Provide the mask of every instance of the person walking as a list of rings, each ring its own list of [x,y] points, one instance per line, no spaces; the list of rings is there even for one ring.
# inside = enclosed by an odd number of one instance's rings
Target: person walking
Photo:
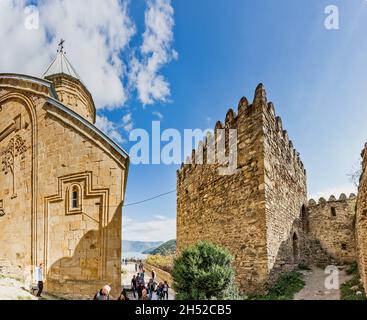
[[[167,282],[168,281],[164,281],[163,288],[163,300],[165,300],[165,297],[167,301],[169,297],[168,291],[170,287]]]
[[[145,287],[142,291],[142,295],[140,300],[151,300],[149,296],[148,295],[147,290]]]
[[[152,270],[151,275],[152,275],[152,279],[155,280],[155,277],[156,275],[154,270]]]
[[[159,285],[158,285],[156,290],[157,294],[157,298],[158,300],[162,300],[163,294],[163,283],[161,282],[160,281]]]
[[[125,290],[126,289],[123,289],[118,299],[118,301],[128,301],[129,299]]]
[[[135,275],[133,275],[133,277],[131,281],[131,287],[134,299],[136,299],[137,282],[137,279]]]
[[[105,285],[100,291],[96,293],[93,299],[94,300],[110,300],[110,296],[111,288],[109,285]]]
[[[145,270],[142,270],[141,274],[140,272],[140,281],[144,283],[145,285]]]
[[[149,299],[152,300],[153,294],[155,290],[155,285],[156,285],[154,281],[152,280],[154,279],[150,279],[148,283],[148,289]]]
[[[43,277],[43,263],[41,263],[37,268],[36,266],[35,273],[35,280],[37,284],[38,291],[37,293],[37,297],[41,297],[43,290],[44,286]]]
[[[139,271],[138,270],[138,265],[135,261],[135,272]]]
[[[144,284],[140,281],[139,282],[138,288],[137,290],[138,294],[138,298],[140,301],[142,297],[142,293],[145,288]]]

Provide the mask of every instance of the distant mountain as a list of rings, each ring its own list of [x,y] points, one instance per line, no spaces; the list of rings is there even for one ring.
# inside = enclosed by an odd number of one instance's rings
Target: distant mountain
[[[172,240],[170,240],[162,244],[156,248],[148,249],[143,252],[143,254],[147,254],[154,255],[158,254],[163,255],[170,255],[175,253],[176,251],[176,240],[174,239]]]
[[[147,250],[152,249],[154,249],[158,247],[165,242],[160,241],[158,242],[149,242],[135,241],[123,240],[122,244],[122,248],[123,252],[133,252],[142,253]]]

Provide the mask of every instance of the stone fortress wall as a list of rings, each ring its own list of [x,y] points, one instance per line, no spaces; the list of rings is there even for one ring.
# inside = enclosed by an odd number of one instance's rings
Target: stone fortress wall
[[[356,227],[357,249],[357,256],[359,267],[360,274],[362,279],[365,290],[367,293],[367,143],[362,153],[362,170],[359,187],[357,200],[356,211]]]
[[[232,109],[228,111],[224,125],[219,121],[215,129],[237,129],[238,173],[226,176],[218,175],[218,164],[195,165],[195,151],[193,151],[193,165],[184,164],[177,174],[177,239],[178,251],[200,240],[208,240],[228,248],[234,257],[238,284],[241,289],[250,292],[265,291],[278,257],[278,250],[281,246],[283,251],[292,254],[279,260],[288,260],[282,265],[293,265],[298,262],[299,249],[301,234],[292,234],[295,225],[301,218],[302,208],[307,204],[306,175],[303,165],[281,125],[280,119],[275,116],[273,105],[267,102],[264,87],[260,84],[256,89],[254,101],[251,105],[246,98],[241,98],[237,116]],[[203,142],[205,162],[208,139]],[[298,252],[295,259],[292,251]]]
[[[284,130],[281,118],[276,116],[273,103],[269,103],[263,116],[264,120],[264,163],[265,185],[265,199],[267,238],[267,247],[269,278],[270,282],[275,281],[278,275],[283,272],[290,271],[303,260],[303,248],[305,244],[305,235],[303,226],[303,222],[305,207],[307,203],[307,184],[306,171],[298,153],[295,149],[293,143],[289,138],[286,130]],[[265,93],[263,90],[263,102],[266,98]]]
[[[348,263],[356,261],[355,226],[355,209],[356,198],[352,194],[348,199],[344,194],[337,200],[333,195],[328,202],[321,198],[318,204],[313,200],[307,201],[306,171],[298,153],[283,127],[281,119],[276,116],[273,104],[268,103],[263,85],[261,83],[256,90],[254,99],[251,105],[245,97],[240,100],[237,115],[231,108],[227,113],[225,123],[217,122],[215,129],[237,129],[238,170],[236,174],[222,176],[218,174],[219,164],[205,163],[210,136],[200,144],[198,150],[203,146],[204,164],[195,164],[199,151],[192,150],[191,164],[183,164],[177,174],[177,244],[178,252],[200,240],[211,241],[228,249],[235,258],[236,281],[241,291],[248,293],[263,293],[282,273],[293,270],[301,263],[311,264]],[[226,137],[226,147],[228,148],[228,137]]]
[[[312,199],[309,202],[307,213],[307,220],[309,237],[318,241],[323,249],[325,249],[333,260],[338,264],[342,264],[351,263],[356,261],[355,216],[356,195],[352,194],[348,198],[345,194],[341,194],[338,200],[335,196],[331,196],[327,202],[323,197],[319,199],[318,203]]]

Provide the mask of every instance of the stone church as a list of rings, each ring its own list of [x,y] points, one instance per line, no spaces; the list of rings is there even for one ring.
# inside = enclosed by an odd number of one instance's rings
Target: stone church
[[[96,110],[92,96],[68,60],[62,46],[42,78],[19,74],[0,74],[0,155],[1,159],[0,182],[0,272],[30,279],[37,265],[44,263],[45,290],[59,295],[92,296],[102,285],[109,284],[117,292],[121,284],[121,266],[122,210],[129,164],[128,154],[95,126]]]

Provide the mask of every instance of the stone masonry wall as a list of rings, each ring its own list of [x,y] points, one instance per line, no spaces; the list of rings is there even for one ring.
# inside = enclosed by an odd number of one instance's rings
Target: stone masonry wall
[[[41,159],[39,167],[39,175],[43,177],[39,190],[39,204],[45,207],[45,219],[39,218],[40,229],[43,225],[47,230],[44,235],[40,236],[40,240],[47,244],[48,250],[39,248],[41,258],[45,261],[48,271],[46,290],[60,294],[67,295],[88,297],[106,282],[112,286],[114,296],[119,292],[121,280],[121,207],[124,196],[124,176],[126,172],[122,166],[118,164],[109,150],[105,150],[96,144],[79,130],[72,118],[60,113],[51,106],[46,106],[47,112],[39,112],[39,136],[40,142],[39,151]],[[68,199],[73,186],[80,186],[81,198],[80,211],[69,210],[70,203]],[[53,136],[49,137],[49,132],[54,132]],[[53,140],[58,136],[58,141]]]
[[[29,192],[31,187],[32,171],[32,131],[26,129],[26,125],[31,123],[30,115],[25,108],[19,101],[5,101],[1,104],[0,115],[0,154],[1,158],[0,179],[0,266],[3,272],[9,273],[13,275],[17,275],[31,272],[31,261],[32,257],[31,242],[32,218],[30,211],[32,204],[32,198]],[[2,97],[6,92],[0,90],[0,102]],[[15,146],[19,146],[23,145],[23,149]]]
[[[18,275],[31,283],[31,276],[35,266],[44,263],[45,267],[45,290],[54,294],[89,298],[105,284],[110,284],[114,295],[119,294],[121,282],[121,210],[124,199],[125,185],[128,166],[128,158],[124,158],[112,146],[73,116],[46,102],[46,96],[41,85],[32,84],[32,90],[22,90],[30,85],[26,80],[17,80],[18,83],[6,84],[6,89],[2,89],[0,84],[0,143],[2,171],[0,171],[0,272]],[[77,194],[77,205],[73,205],[73,194]]]
[[[91,95],[87,88],[84,86],[80,80],[74,78],[64,74],[60,74],[47,77],[47,79],[53,82],[59,101],[83,117],[90,122],[95,123],[96,115],[96,109]]]
[[[356,226],[357,248],[357,255],[359,267],[360,274],[362,279],[365,290],[367,293],[367,143],[363,152],[362,153],[363,162],[362,163],[362,172],[360,180],[359,190],[358,195],[356,208]]]
[[[272,170],[279,171],[273,167],[277,165],[270,160],[273,147],[268,146],[267,136],[280,133],[275,127],[276,120],[271,120],[270,110],[272,106],[267,104],[264,87],[260,85],[256,89],[254,103],[250,105],[245,97],[240,100],[237,116],[232,109],[228,111],[224,127],[220,122],[216,124],[216,129],[224,128],[233,128],[238,130],[238,173],[227,176],[220,176],[217,171],[218,165],[184,165],[178,173],[177,186],[177,239],[178,253],[187,246],[195,243],[200,240],[208,240],[227,248],[235,258],[236,279],[241,291],[248,293],[257,293],[266,291],[268,284],[272,265],[276,259],[278,249],[283,241],[289,237],[289,232],[300,212],[303,202],[306,198],[304,171],[299,162],[293,162],[289,166],[299,174],[299,180],[294,185],[290,182],[278,182],[280,187],[290,188],[289,192],[295,195],[288,198],[272,190],[276,186],[270,179]],[[275,222],[278,214],[275,201],[280,201],[282,206],[279,225]],[[276,144],[284,138],[275,141],[274,149],[280,148],[280,153],[290,150],[289,146],[283,150],[282,146]],[[270,237],[279,239],[274,246],[268,241]],[[286,173],[273,175],[278,179],[283,179]],[[271,232],[281,232],[285,234],[276,235]],[[204,139],[204,156],[207,142]],[[274,121],[274,126],[270,125],[270,121]],[[289,169],[281,167],[280,171]],[[197,155],[193,151],[193,159]],[[282,223],[287,226],[281,228]],[[272,213],[275,217],[271,218]]]
[[[279,273],[293,270],[303,258],[304,247],[305,239],[303,229],[303,223],[305,208],[307,200],[306,172],[298,152],[294,149],[292,141],[289,140],[287,131],[283,130],[282,121],[279,117],[276,117],[273,104],[269,103],[264,114],[264,125],[265,137],[264,141],[265,169],[265,188],[268,262],[268,268],[271,275],[271,280],[276,279]]]
[[[317,203],[312,198],[309,202],[308,209],[308,231],[310,239],[318,240],[321,246],[336,263],[341,264],[356,262],[355,222],[355,214],[356,196],[352,193],[348,199],[345,194],[341,194],[338,200],[333,195],[327,202],[323,197]]]

